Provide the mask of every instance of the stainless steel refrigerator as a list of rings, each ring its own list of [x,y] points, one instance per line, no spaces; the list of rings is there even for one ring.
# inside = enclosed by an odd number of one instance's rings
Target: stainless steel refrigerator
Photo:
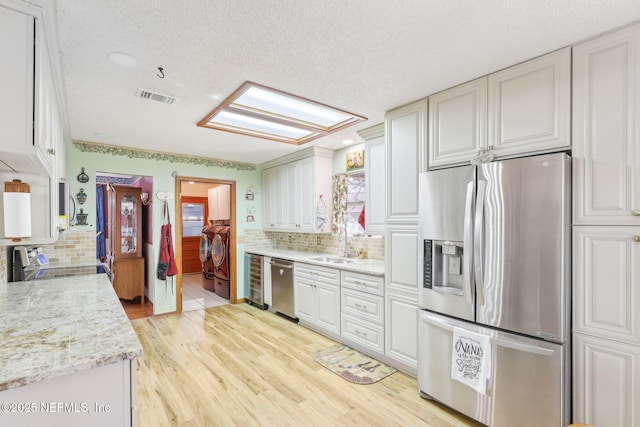
[[[566,426],[570,420],[570,203],[570,158],[563,152],[425,172],[420,177],[420,276],[422,280],[419,296],[418,384],[422,396],[436,400],[482,423],[493,426]],[[454,342],[454,336],[476,333],[487,341],[482,353],[490,361],[484,376],[473,378],[483,384],[480,391],[452,377],[467,356],[456,353],[461,341]]]

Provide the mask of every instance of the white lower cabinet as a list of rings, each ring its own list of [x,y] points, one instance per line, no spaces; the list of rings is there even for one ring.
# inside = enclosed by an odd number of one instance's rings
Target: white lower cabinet
[[[640,347],[610,340],[576,333],[573,339],[573,386],[574,392],[573,423],[584,423],[600,427],[640,427],[640,406],[637,402],[637,397],[640,392]]]
[[[384,325],[378,324],[364,320],[361,318],[348,315],[343,313],[342,316],[342,337],[348,340],[352,341],[377,353],[384,354]]]
[[[382,277],[368,275],[346,271],[342,271],[341,278],[342,338],[381,355],[384,355],[384,311],[383,282]]]
[[[640,427],[640,407],[637,403],[640,390],[640,296],[638,290],[638,272],[637,267],[640,263],[640,228],[636,226],[575,226],[573,232],[573,413],[573,421],[601,427],[625,426]]]
[[[340,335],[340,295],[339,270],[314,266],[306,264],[296,263],[294,269],[294,287],[295,315],[303,325],[337,339]]]
[[[1,425],[19,427],[70,427],[79,426],[113,427],[118,426],[126,427],[137,426],[137,359],[120,361],[100,367],[86,370],[0,392],[0,400],[8,409],[15,408],[15,411],[11,410],[3,411]]]
[[[385,348],[385,352],[386,356],[401,363],[405,366],[405,371],[413,374],[417,374],[417,336],[418,312],[417,295],[396,290],[388,287],[386,290],[385,301],[386,316],[385,323],[385,335],[386,339]]]

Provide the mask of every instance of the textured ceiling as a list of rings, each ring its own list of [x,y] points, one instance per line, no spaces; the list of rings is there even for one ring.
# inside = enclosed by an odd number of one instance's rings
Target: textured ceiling
[[[640,19],[640,1],[632,0],[328,0],[55,0],[59,51],[72,139],[253,163],[259,163],[304,148],[196,127],[196,123],[245,81],[254,81],[368,117],[368,121],[335,135],[317,140],[309,144],[338,149],[343,138],[357,138],[355,131],[383,122],[384,112],[452,86],[616,28]],[[166,105],[134,97],[138,87],[179,98],[174,105]],[[123,68],[108,61],[109,52],[126,52],[139,60],[135,68]],[[157,67],[164,67],[165,79],[157,78]]]

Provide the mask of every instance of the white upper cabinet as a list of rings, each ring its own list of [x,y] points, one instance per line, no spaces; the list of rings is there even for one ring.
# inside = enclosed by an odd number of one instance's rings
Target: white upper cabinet
[[[468,163],[470,159],[476,156],[479,151],[486,146],[487,94],[487,78],[483,77],[429,97],[429,168],[457,164]]]
[[[385,189],[386,181],[385,167],[386,151],[384,136],[365,142],[365,185],[366,189],[365,216],[365,230],[366,234],[384,235],[385,227],[385,213],[386,193]]]
[[[573,133],[574,147],[573,151],[574,193],[574,223],[588,225],[640,225],[640,27],[633,27],[574,47],[573,55]]]
[[[488,76],[488,144],[493,150],[495,156],[505,157],[566,149],[571,147],[570,135],[571,81],[571,48],[566,48],[506,69]]]
[[[48,171],[48,159],[45,154],[34,145],[33,133],[34,119],[34,82],[35,46],[34,30],[35,24],[34,17],[0,6],[0,58],[2,58],[2,79],[0,79],[0,136],[0,171],[36,173],[44,176]]]
[[[0,87],[2,94],[0,98],[0,126],[2,130],[1,145],[11,144],[18,146],[32,146],[33,101],[34,81],[34,18],[18,12],[0,6],[0,56],[2,60],[2,67],[3,77],[0,81]]]
[[[277,231],[322,232],[327,233],[331,231],[332,187],[331,179],[333,151],[314,148],[298,153],[290,161],[288,156],[263,164],[263,189],[264,217],[263,226],[265,230]],[[323,221],[318,217],[324,217]]]
[[[0,5],[0,51],[1,65],[0,98],[0,182],[20,179],[30,185],[32,213],[31,220],[32,237],[24,240],[23,244],[36,244],[54,242],[58,235],[58,182],[65,177],[65,134],[49,48],[42,23],[43,15],[41,8],[26,2],[15,2],[10,9]],[[0,201],[0,211],[4,208]],[[0,245],[7,243],[0,240]]]
[[[570,131],[571,49],[566,48],[433,95],[429,97],[429,169],[465,164],[477,157],[489,160],[493,157],[504,158],[562,150],[571,148]]]
[[[386,153],[384,123],[357,132],[364,139],[365,156],[365,234],[378,235],[383,236],[385,232],[386,212]]]
[[[218,220],[227,220],[231,218],[230,199],[230,185],[220,185],[216,187],[208,189],[208,204],[209,220],[217,221]]]
[[[387,184],[386,188],[387,198],[386,208],[387,212],[386,219],[387,223],[418,223],[418,177],[424,166],[425,141],[424,137],[427,109],[427,100],[423,100],[386,113],[386,178]]]

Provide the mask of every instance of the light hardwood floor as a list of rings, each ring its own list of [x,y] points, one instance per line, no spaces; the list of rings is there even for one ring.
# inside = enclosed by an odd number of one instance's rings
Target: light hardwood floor
[[[438,427],[477,426],[473,422],[418,396],[416,379],[398,372],[372,385],[358,385],[349,383],[312,360],[315,351],[329,347],[334,341],[269,312],[244,304],[237,304],[131,321],[144,347],[138,372],[138,406],[140,427],[181,426],[189,427],[228,426],[403,426],[431,426]]]

